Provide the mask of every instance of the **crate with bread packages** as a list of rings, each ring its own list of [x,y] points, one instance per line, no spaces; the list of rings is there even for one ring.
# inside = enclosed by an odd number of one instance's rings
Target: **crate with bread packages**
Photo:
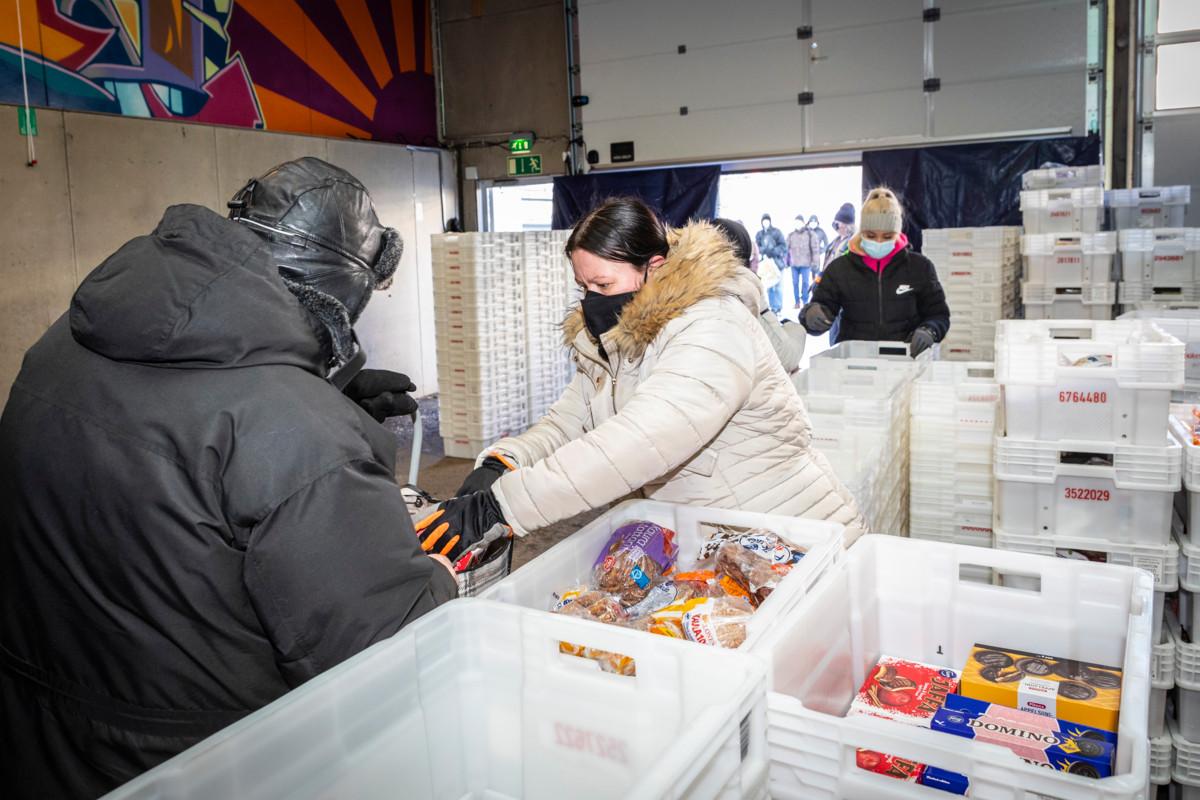
[[[843,555],[843,527],[834,523],[740,511],[682,506],[654,501],[631,501],[619,505],[517,571],[482,596],[492,599],[714,647],[751,650],[776,620],[795,607],[826,570]],[[605,671],[628,674],[634,666],[620,654],[599,653],[563,644],[564,651],[594,657]]]
[[[767,730],[772,798],[936,798],[939,793],[1003,800],[1050,797],[1060,800],[1142,800],[1150,774],[1148,728],[1154,582],[1139,569],[870,534],[860,538],[792,613],[776,624],[757,652],[770,661]],[[980,569],[991,574],[988,583],[977,579]]]

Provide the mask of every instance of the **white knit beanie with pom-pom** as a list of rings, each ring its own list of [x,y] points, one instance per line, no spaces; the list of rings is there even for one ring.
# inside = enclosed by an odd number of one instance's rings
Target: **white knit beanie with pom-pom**
[[[903,212],[899,201],[894,193],[886,187],[878,187],[871,190],[863,204],[861,216],[860,231],[885,231],[900,232],[902,228]]]

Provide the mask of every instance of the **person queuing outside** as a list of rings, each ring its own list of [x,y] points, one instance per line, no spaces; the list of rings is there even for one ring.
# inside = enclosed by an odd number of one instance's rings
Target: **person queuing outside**
[[[755,242],[761,257],[758,273],[768,291],[769,304],[773,313],[780,314],[782,310],[782,291],[783,275],[787,272],[788,260],[787,244],[783,232],[773,225],[770,215],[763,213],[761,220],[761,230],[756,234]],[[768,259],[775,270],[764,270],[764,265]],[[773,280],[772,271],[777,271],[779,275],[778,280]]]
[[[815,273],[822,264],[824,235],[816,225],[816,216],[810,216],[806,224],[803,215],[799,213],[796,217],[796,228],[787,236],[788,261],[791,272],[795,309],[800,309],[809,301],[811,283]]]

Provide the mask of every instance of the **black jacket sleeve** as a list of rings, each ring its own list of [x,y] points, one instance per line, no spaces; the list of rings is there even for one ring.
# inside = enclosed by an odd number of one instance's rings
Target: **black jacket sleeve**
[[[927,278],[922,282],[918,295],[918,313],[921,321],[919,325],[928,328],[933,332],[935,340],[940,342],[945,336],[950,326],[950,313],[946,300],[943,288],[938,279],[935,267],[928,259],[923,259],[927,270]]]
[[[244,579],[252,604],[275,651],[278,668],[289,685],[296,686],[375,643],[396,633],[402,626],[456,596],[457,584],[446,568],[421,552],[401,491],[385,467],[371,460],[351,461],[331,469],[277,506],[255,527],[247,546]]]
[[[835,319],[842,309],[843,304],[838,277],[844,267],[840,259],[835,259],[827,268],[822,271],[820,278],[815,284],[809,305],[819,304],[827,311],[830,318]],[[802,311],[799,318],[803,325],[806,316],[807,306]],[[816,332],[809,330],[810,335],[820,335],[824,331]]]

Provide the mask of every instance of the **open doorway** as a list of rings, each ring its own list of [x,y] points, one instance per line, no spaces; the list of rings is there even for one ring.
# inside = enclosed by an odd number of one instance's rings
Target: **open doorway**
[[[763,215],[769,215],[771,225],[779,230],[786,241],[792,232],[809,224],[810,217],[817,217],[812,226],[828,244],[837,237],[832,225],[834,216],[841,205],[848,202],[857,209],[861,201],[862,165],[854,165],[733,173],[724,174],[720,179],[718,201],[718,216],[741,221],[754,238],[764,228]],[[797,304],[804,301],[804,273],[784,268],[778,287],[779,295],[774,301],[781,306],[781,318],[796,322],[798,315]],[[828,333],[819,337],[808,337],[801,366],[806,367],[811,356],[829,348]],[[810,281],[817,276],[809,274]]]

